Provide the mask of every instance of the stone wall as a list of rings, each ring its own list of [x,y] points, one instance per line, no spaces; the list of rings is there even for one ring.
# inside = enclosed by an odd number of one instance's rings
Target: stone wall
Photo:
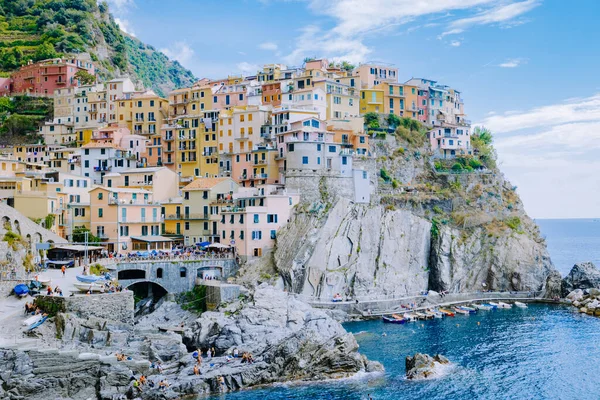
[[[206,287],[206,302],[208,310],[214,310],[222,303],[227,303],[231,302],[235,300],[239,297],[240,293],[240,286],[233,284],[204,284]]]
[[[119,293],[115,293],[88,295],[79,295],[71,297],[51,296],[40,295],[35,297],[35,302],[41,309],[50,314],[53,315],[59,312],[66,313],[73,313],[82,318],[88,318],[93,317],[116,321],[128,324],[133,324],[134,318],[134,303],[133,292],[129,291],[124,291]]]

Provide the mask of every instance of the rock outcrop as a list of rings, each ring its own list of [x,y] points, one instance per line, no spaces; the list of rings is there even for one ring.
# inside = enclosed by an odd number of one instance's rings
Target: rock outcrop
[[[416,353],[413,357],[407,356],[405,361],[406,375],[407,379],[412,380],[417,380],[435,377],[442,374],[440,366],[449,365],[450,361],[445,357],[439,354],[432,357],[426,354]]]
[[[584,262],[582,263],[575,264],[567,276],[562,280],[562,290],[564,296],[576,289],[600,288],[600,270],[591,262]]]

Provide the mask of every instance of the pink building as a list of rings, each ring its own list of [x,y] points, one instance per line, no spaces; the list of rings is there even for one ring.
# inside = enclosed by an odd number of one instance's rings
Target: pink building
[[[6,96],[10,94],[11,90],[11,79],[9,78],[0,78],[0,96]]]
[[[453,158],[462,155],[469,155],[473,154],[470,139],[470,128],[467,126],[456,126],[445,124],[444,125],[431,130],[427,133],[430,141],[431,147],[435,154],[442,158]]]
[[[424,89],[418,88],[418,112],[417,119],[423,123],[427,123],[428,113],[429,91]]]
[[[231,85],[225,85],[221,86],[215,91],[213,91],[213,109],[220,110],[240,106],[246,106],[248,103],[246,93],[246,86],[241,84],[233,84]]]
[[[56,58],[28,64],[22,67],[11,75],[12,86],[11,93],[23,93],[53,96],[54,90],[78,86],[79,82],[74,75],[81,69],[94,75],[95,72],[93,64],[75,59],[66,59]]]
[[[235,245],[237,253],[242,259],[249,259],[261,256],[274,247],[278,229],[286,224],[290,217],[292,208],[299,202],[299,195],[288,195],[282,187],[274,185],[265,185],[260,187],[242,189],[237,193],[233,193],[233,205],[222,206],[220,210],[221,219],[220,224],[221,242]]]

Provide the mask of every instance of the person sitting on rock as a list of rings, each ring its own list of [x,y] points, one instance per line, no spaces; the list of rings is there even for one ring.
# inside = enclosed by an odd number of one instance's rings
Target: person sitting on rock
[[[52,289],[50,285],[48,285],[47,290],[47,294],[48,296],[52,296]]]
[[[117,362],[118,361],[124,361],[125,359],[126,358],[124,354],[120,353],[116,353]]]
[[[220,391],[223,392],[225,391],[225,380],[223,376],[219,376],[218,379]]]
[[[254,360],[253,357],[251,353],[248,353],[247,360],[248,363],[251,364],[255,361]]]
[[[138,392],[139,393],[143,392],[142,391],[140,382],[138,380],[134,380],[133,382],[133,386]]]
[[[247,363],[248,361],[248,353],[244,352],[242,355],[241,363]]]
[[[239,352],[237,348],[234,348],[233,352],[233,356],[234,358],[238,358],[239,356]]]
[[[147,378],[143,375],[141,375],[139,380],[141,385],[142,385],[146,384],[147,380]]]
[[[200,376],[200,371],[198,367],[198,364],[195,364],[193,368],[193,370],[194,374],[198,376],[199,374]]]
[[[156,363],[156,368],[161,375],[163,373],[163,369],[161,363],[159,362]]]

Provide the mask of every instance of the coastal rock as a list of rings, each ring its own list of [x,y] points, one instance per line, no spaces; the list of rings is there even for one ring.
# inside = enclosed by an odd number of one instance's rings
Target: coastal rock
[[[567,276],[562,280],[562,289],[563,295],[566,295],[575,289],[588,289],[593,288],[600,289],[600,272],[592,262],[584,262],[575,264]]]
[[[558,271],[554,270],[548,276],[546,280],[545,291],[544,297],[549,299],[553,299],[562,297],[562,277]]]
[[[430,378],[439,375],[440,371],[439,370],[441,365],[447,365],[451,363],[447,358],[439,354],[432,357],[426,354],[417,353],[413,356],[407,356],[405,361],[406,373],[407,379],[416,380]]]
[[[569,300],[570,300],[574,303],[576,302],[580,302],[584,297],[584,293],[582,289],[575,289],[566,295],[566,299]]]

